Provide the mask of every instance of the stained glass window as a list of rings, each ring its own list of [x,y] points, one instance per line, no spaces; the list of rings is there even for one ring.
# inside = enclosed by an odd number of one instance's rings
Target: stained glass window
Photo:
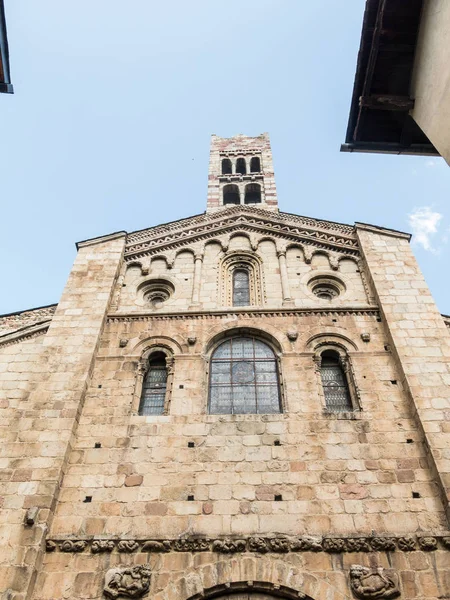
[[[247,269],[236,269],[233,273],[233,306],[248,306],[250,303],[249,278],[249,273]]]
[[[222,343],[216,350],[211,359],[210,377],[209,412],[213,414],[268,414],[281,412],[279,383],[276,358],[271,348],[266,344],[252,337],[233,337]]]
[[[149,360],[149,368],[144,380],[139,411],[139,415],[162,415],[164,410],[167,382],[167,368],[164,354],[159,352],[152,355]]]
[[[321,375],[326,405],[328,409],[335,411],[351,411],[353,408],[347,382],[346,376],[340,363],[339,357],[337,353],[330,351],[326,351],[322,354],[321,361]]]

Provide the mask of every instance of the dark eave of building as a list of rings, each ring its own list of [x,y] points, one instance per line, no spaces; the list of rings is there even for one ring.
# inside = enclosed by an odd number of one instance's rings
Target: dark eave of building
[[[10,77],[9,52],[7,34],[4,4],[4,0],[0,0],[0,93],[13,93],[13,88]]]
[[[423,0],[366,0],[362,32],[347,132],[345,142],[341,147],[342,152],[367,152],[401,154],[440,155],[409,113],[415,104],[410,92],[416,46],[422,10]]]

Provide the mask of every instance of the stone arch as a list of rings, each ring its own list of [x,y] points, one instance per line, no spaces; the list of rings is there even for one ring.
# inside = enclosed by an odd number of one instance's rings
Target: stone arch
[[[174,338],[166,336],[150,336],[138,342],[131,350],[130,355],[138,360],[145,359],[155,348],[162,351],[166,351],[173,356],[179,353],[183,352],[182,342],[181,342]]]
[[[216,585],[210,588],[203,590],[203,592],[190,597],[188,600],[209,600],[213,598],[225,598],[230,596],[235,597],[240,594],[244,594],[250,596],[254,595],[260,598],[262,596],[272,598],[284,598],[287,600],[312,600],[312,598],[298,590],[282,585],[275,584],[264,581],[237,581]]]
[[[276,246],[276,239],[273,237],[266,235],[262,235],[258,240],[258,247],[262,242],[267,241],[268,241],[272,243]]]
[[[361,410],[361,397],[353,366],[352,358],[350,352],[358,349],[355,343],[345,335],[333,332],[328,334],[317,334],[309,339],[306,346],[311,348],[314,354],[312,358],[314,363],[317,380],[320,399],[324,410],[328,410],[321,375],[322,358],[325,352],[335,354],[339,361],[346,382],[347,392],[349,395],[349,411],[357,411]]]
[[[208,340],[205,345],[204,351],[204,355],[207,356],[223,341],[229,337],[240,334],[245,335],[249,335],[257,337],[269,344],[277,355],[283,352],[282,344],[279,338],[280,337],[279,332],[269,331],[265,328],[264,330],[250,326],[239,325],[237,327],[235,322],[227,325],[217,325],[211,333]]]
[[[226,252],[228,248],[229,242],[228,240],[222,240],[219,238],[212,238],[207,240],[206,239],[204,246],[205,250],[208,245],[213,245],[215,244],[219,246],[223,252]]]
[[[191,256],[195,256],[195,251],[193,248],[189,247],[181,247],[176,250],[174,254],[174,258],[176,258],[179,254],[184,253],[189,253],[193,255]]]
[[[232,306],[233,274],[235,269],[243,268],[249,271],[250,301],[249,306],[262,306],[264,297],[264,283],[261,259],[250,250],[234,250],[228,252],[221,261],[218,272],[219,282],[218,280],[219,302],[221,306]],[[236,232],[237,236],[240,233]]]
[[[145,345],[141,342],[140,357],[137,362],[136,377],[132,405],[132,414],[139,415],[143,414],[140,409],[141,405],[144,385],[149,369],[151,369],[151,357],[155,355],[162,355],[165,373],[166,373],[165,394],[160,414],[168,415],[172,393],[174,360],[173,341],[171,338],[161,336],[151,340],[147,339]]]
[[[231,240],[234,238],[238,237],[242,237],[247,238],[249,242],[250,248],[254,249],[256,249],[252,247],[254,246],[253,237],[250,233],[244,230],[239,229],[239,230],[234,231],[229,235],[228,240],[228,244],[230,244]]]
[[[287,589],[294,591],[298,600],[307,600],[329,598],[336,600],[349,600],[351,596],[347,588],[345,580],[334,580],[334,585],[324,576],[299,567],[298,562],[293,555],[286,554],[282,556],[245,555],[241,557],[217,556],[210,562],[205,562],[195,566],[191,564],[186,566],[178,578],[174,577],[171,583],[172,597],[184,600],[201,600],[204,593],[210,590],[212,594],[209,598],[227,595],[227,591],[234,584],[240,585],[244,582],[251,586],[251,582],[259,582],[259,585],[270,586],[272,590],[279,588],[281,592],[280,596],[293,600],[293,596],[288,595],[283,596]],[[156,593],[164,590],[155,589]],[[224,586],[223,591],[218,586]]]
[[[306,351],[316,351],[316,349],[325,345],[332,345],[339,346],[347,352],[358,351],[357,344],[344,334],[332,331],[334,332],[321,332],[313,335],[306,341],[305,348]]]
[[[153,262],[157,260],[161,260],[165,261],[167,269],[171,269],[173,265],[173,259],[166,254],[155,254],[150,256],[150,270],[152,267]]]

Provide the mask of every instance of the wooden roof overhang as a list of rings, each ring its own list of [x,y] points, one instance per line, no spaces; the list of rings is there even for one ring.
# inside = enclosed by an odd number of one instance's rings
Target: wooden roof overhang
[[[4,7],[4,1],[0,0],[0,93],[13,93],[13,87],[11,83],[10,77],[9,54],[7,35],[6,23]]]
[[[362,32],[347,132],[345,142],[341,147],[342,152],[378,152],[382,153],[439,155],[437,150],[410,115],[409,111],[414,107],[414,99],[410,94],[411,81],[422,9],[423,0],[366,0]]]

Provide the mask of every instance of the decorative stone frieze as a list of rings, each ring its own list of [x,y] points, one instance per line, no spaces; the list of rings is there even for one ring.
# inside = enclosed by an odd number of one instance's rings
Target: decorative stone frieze
[[[373,569],[359,565],[352,565],[350,571],[350,587],[355,597],[361,600],[374,600],[380,598],[387,599],[396,598],[401,594],[398,586],[398,577],[396,573],[380,568]]]
[[[129,568],[112,569],[107,572],[105,579],[105,586],[103,592],[106,597],[114,600],[119,597],[134,598],[140,598],[148,592],[150,587],[151,573],[150,569],[144,565],[141,565]]]
[[[94,553],[105,553],[112,552],[114,549],[115,545],[114,541],[110,540],[94,540],[92,543],[91,548],[91,552]]]
[[[140,321],[183,320],[201,320],[224,319],[229,320],[231,315],[238,315],[240,319],[246,319],[284,317],[290,318],[295,317],[300,317],[321,316],[325,317],[342,316],[368,316],[379,317],[379,311],[374,307],[368,308],[354,307],[356,308],[347,307],[345,308],[336,307],[328,309],[326,308],[316,309],[289,309],[285,310],[281,309],[275,311],[262,309],[257,311],[245,309],[238,310],[231,308],[226,311],[212,311],[181,313],[174,312],[168,313],[149,314],[129,313],[123,314],[117,313],[113,313],[108,316],[107,323],[115,323]]]
[[[91,539],[47,539],[46,552],[82,552],[89,548],[92,553],[111,552],[115,550],[120,553],[150,552],[157,553],[174,551],[179,552],[199,552],[210,551],[228,554],[244,552],[251,552],[263,554],[270,553],[280,554],[290,552],[326,552],[331,554],[338,553],[367,552],[391,552],[395,551],[410,552],[418,549],[427,551],[444,550],[450,550],[450,535],[443,536],[397,537],[370,536],[366,537],[292,537],[279,536],[275,537],[221,538],[216,539],[200,538],[191,538],[156,540],[128,539],[124,540],[112,539],[107,540]]]
[[[138,542],[134,540],[123,540],[118,542],[117,549],[118,547],[119,552],[125,552],[130,553],[134,552],[138,550],[139,546]]]
[[[430,537],[419,537],[418,539],[420,548],[423,550],[428,551],[432,551],[437,549],[437,539],[434,537],[428,536]]]
[[[184,243],[193,243],[214,238],[219,234],[235,231],[236,226],[251,233],[256,232],[267,234],[287,240],[299,241],[304,239],[309,244],[322,248],[327,248],[340,251],[354,256],[358,256],[358,245],[352,227],[333,223],[328,223],[285,213],[277,213],[259,208],[256,213],[252,208],[242,206],[228,207],[219,214],[208,214],[182,220],[175,223],[130,234],[127,236],[126,259],[131,260],[158,251],[177,248]]]

